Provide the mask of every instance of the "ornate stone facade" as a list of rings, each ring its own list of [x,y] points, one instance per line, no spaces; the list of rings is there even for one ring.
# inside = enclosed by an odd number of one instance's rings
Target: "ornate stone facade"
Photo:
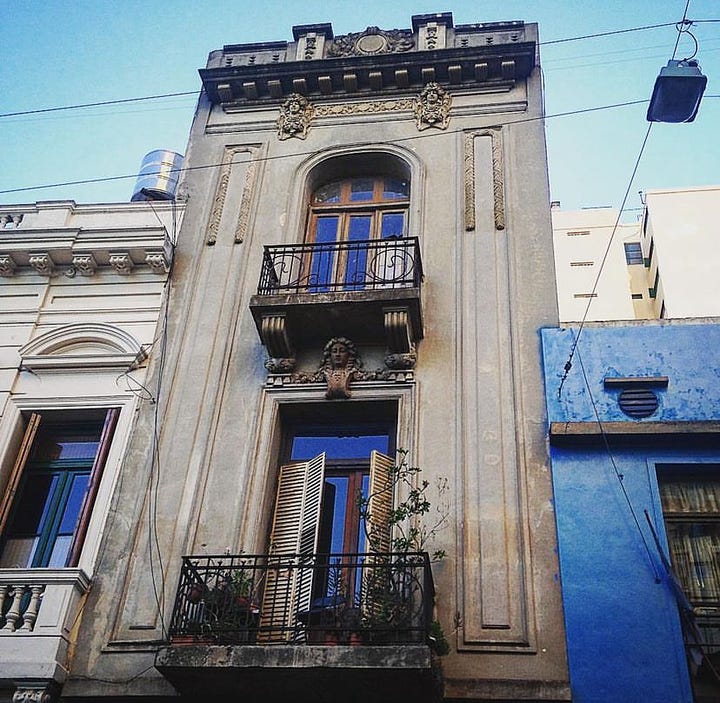
[[[283,103],[281,107],[281,114],[278,120],[278,139],[285,140],[294,137],[305,139],[314,113],[314,108],[305,97],[296,93],[289,96]]]
[[[344,57],[407,52],[413,49],[415,45],[412,32],[405,30],[382,30],[377,27],[373,26],[367,28],[364,32],[352,33],[342,36],[336,37],[330,46],[327,52],[328,57]]]
[[[431,127],[435,127],[441,129],[446,129],[449,123],[449,114],[452,101],[450,95],[438,83],[432,82],[427,84],[420,94],[415,106],[415,113],[417,128],[421,131]]]

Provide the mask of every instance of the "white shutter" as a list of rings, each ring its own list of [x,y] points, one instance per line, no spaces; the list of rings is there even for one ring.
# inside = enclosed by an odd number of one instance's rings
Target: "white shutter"
[[[394,466],[394,460],[388,456],[374,450],[371,454],[370,467],[368,518],[366,526],[368,537],[368,551],[377,552],[391,552],[391,533],[389,522],[393,508],[394,492],[393,478],[391,470]]]
[[[321,454],[310,461],[281,467],[270,543],[267,574],[262,608],[260,640],[267,641],[276,638],[276,633],[262,631],[266,628],[274,629],[285,628],[282,638],[288,640],[292,634],[292,628],[296,623],[297,613],[309,609],[312,589],[312,570],[308,568],[300,571],[297,566],[306,562],[301,555],[299,562],[295,554],[308,555],[308,567],[312,562],[312,556],[317,548],[322,491],[324,480],[325,454]]]

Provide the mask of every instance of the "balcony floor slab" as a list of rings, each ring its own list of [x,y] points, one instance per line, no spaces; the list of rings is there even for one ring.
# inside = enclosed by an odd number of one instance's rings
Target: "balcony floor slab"
[[[334,702],[341,699],[346,701],[367,700],[370,691],[374,702],[396,701],[398,696],[409,697],[416,701],[435,701],[435,666],[429,647],[422,645],[372,646],[256,646],[252,645],[228,646],[193,644],[167,647],[158,652],[156,667],[182,695],[196,696],[207,690],[222,691],[228,695],[242,695],[244,701],[287,701],[290,690],[294,701]]]

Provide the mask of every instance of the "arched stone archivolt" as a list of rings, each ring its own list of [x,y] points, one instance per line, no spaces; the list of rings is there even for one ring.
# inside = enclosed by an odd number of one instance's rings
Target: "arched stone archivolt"
[[[77,323],[54,328],[32,340],[18,350],[24,367],[32,369],[55,368],[72,368],[125,367],[129,365],[139,356],[143,354],[143,349],[133,335],[113,325],[102,323]]]

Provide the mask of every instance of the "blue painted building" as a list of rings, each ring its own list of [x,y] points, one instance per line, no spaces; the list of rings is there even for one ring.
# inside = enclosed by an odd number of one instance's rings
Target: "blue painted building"
[[[720,325],[690,320],[590,324],[584,327],[566,379],[559,387],[578,328],[542,329],[545,376],[554,489],[571,684],[575,703],[720,701],[720,491]]]

